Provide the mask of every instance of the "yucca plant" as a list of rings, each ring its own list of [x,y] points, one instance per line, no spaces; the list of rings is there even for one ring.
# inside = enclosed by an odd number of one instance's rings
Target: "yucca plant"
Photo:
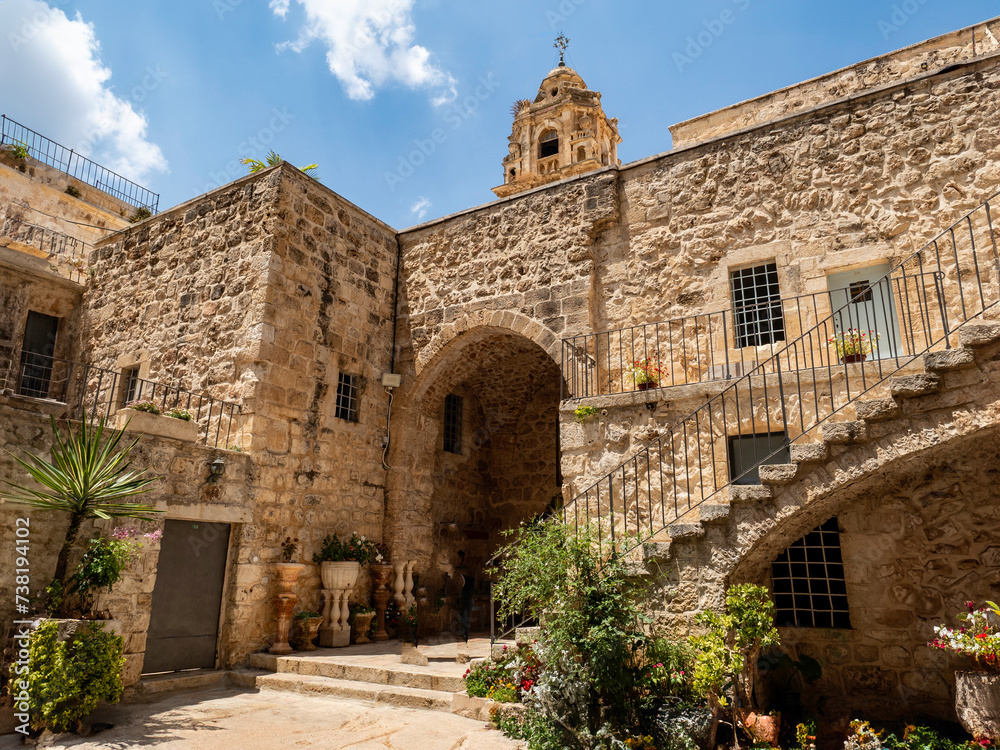
[[[95,425],[83,419],[78,432],[68,428],[66,438],[62,435],[54,418],[50,418],[54,439],[51,462],[29,452],[26,459],[10,454],[41,488],[31,488],[9,481],[3,482],[14,490],[0,493],[0,498],[19,505],[69,514],[70,520],[57,560],[54,581],[67,588],[67,569],[69,556],[84,519],[134,518],[152,521],[151,514],[164,512],[151,506],[124,501],[129,498],[149,491],[156,477],[144,477],[146,469],[131,471],[128,456],[140,438],[120,448],[124,430],[110,429],[105,441],[105,422],[103,418]]]
[[[254,173],[285,162],[275,151],[271,149],[263,161],[251,158],[244,158],[240,162],[248,166],[250,173]],[[312,164],[310,165],[298,168],[299,170],[313,178],[318,179],[318,164]]]

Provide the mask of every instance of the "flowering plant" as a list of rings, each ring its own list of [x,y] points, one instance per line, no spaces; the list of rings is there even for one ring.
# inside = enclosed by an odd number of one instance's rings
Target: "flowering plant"
[[[347,541],[340,542],[336,534],[327,535],[323,540],[320,550],[312,556],[315,563],[330,562],[356,561],[363,565],[369,563],[382,564],[387,558],[387,553],[384,546],[367,539],[365,535],[358,535],[355,531]]]
[[[662,371],[658,357],[654,357],[635,360],[633,363],[625,372],[627,376],[631,377],[636,385],[644,384],[648,383],[653,384],[658,384]]]
[[[186,421],[192,421],[193,415],[188,411],[180,407],[176,407],[164,413],[166,416]]]
[[[934,626],[935,637],[927,646],[950,651],[971,657],[980,669],[1000,672],[1000,609],[996,603],[989,601],[984,606],[977,608],[975,602],[970,601],[965,603],[969,611],[956,616],[967,625],[956,629],[940,626]]]
[[[298,548],[298,538],[292,539],[291,537],[287,537],[281,544],[281,556],[283,562],[291,562],[294,555]]]
[[[532,644],[519,643],[515,649],[505,645],[488,659],[477,663],[464,674],[468,695],[479,697],[487,697],[500,702],[520,702],[523,697],[529,693],[536,684],[541,672],[541,661]]]
[[[124,407],[130,409],[137,411],[145,412],[153,414],[160,414],[160,408],[155,402],[148,398],[146,399],[140,399],[129,402]]]
[[[871,330],[866,332],[855,329],[849,329],[829,337],[828,342],[829,346],[835,346],[839,357],[859,355],[866,356],[877,349],[877,342],[880,338],[880,334]]]

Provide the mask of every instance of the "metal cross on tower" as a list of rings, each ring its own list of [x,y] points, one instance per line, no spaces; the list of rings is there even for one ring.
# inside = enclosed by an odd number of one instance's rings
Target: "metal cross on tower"
[[[570,39],[566,38],[564,34],[560,33],[561,34],[557,37],[553,46],[560,50],[560,66],[565,66],[564,56],[566,48],[569,46]]]

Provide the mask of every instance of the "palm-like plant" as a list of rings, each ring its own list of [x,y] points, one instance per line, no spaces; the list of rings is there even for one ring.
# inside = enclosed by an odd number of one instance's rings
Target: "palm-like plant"
[[[105,423],[103,418],[95,426],[84,419],[78,432],[69,431],[64,439],[55,420],[50,418],[54,439],[51,462],[31,453],[27,453],[27,460],[10,453],[40,487],[36,489],[5,481],[14,491],[0,492],[0,498],[20,505],[70,514],[70,520],[63,543],[58,555],[54,579],[66,587],[69,555],[84,520],[90,518],[104,519],[126,517],[151,520],[150,514],[164,512],[147,505],[124,501],[128,498],[147,492],[156,478],[143,476],[146,470],[131,471],[127,457],[140,438],[119,449],[125,431],[111,429],[108,438],[104,441]]]
[[[240,162],[248,166],[250,173],[255,173],[286,162],[275,152],[271,149],[263,161],[251,158],[244,158]],[[299,170],[313,178],[318,180],[317,164],[310,165],[298,168]]]

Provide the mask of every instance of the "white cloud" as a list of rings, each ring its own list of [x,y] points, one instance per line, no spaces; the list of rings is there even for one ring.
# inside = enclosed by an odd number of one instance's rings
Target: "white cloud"
[[[411,212],[416,215],[418,221],[423,220],[426,216],[429,210],[433,205],[431,201],[422,195],[410,208]]]
[[[457,94],[455,78],[436,65],[429,50],[414,43],[415,33],[411,13],[415,0],[297,0],[306,12],[306,21],[297,40],[281,44],[277,48],[303,51],[313,40],[319,40],[327,46],[326,59],[331,72],[340,80],[350,98],[357,100],[371,100],[377,89],[390,82],[397,82],[413,89],[426,89],[433,92],[432,101],[436,106],[452,101]],[[271,0],[271,6],[277,16],[284,18],[291,0]]]
[[[0,70],[8,73],[0,77],[0,98],[7,114],[23,124],[134,181],[142,183],[153,173],[168,171],[167,161],[159,147],[147,139],[148,120],[130,101],[115,95],[109,85],[111,71],[100,60],[100,46],[92,25],[83,21],[79,13],[71,21],[61,9],[38,0],[0,0]],[[144,96],[162,80],[160,73],[154,76],[143,70],[145,83],[130,90]]]

